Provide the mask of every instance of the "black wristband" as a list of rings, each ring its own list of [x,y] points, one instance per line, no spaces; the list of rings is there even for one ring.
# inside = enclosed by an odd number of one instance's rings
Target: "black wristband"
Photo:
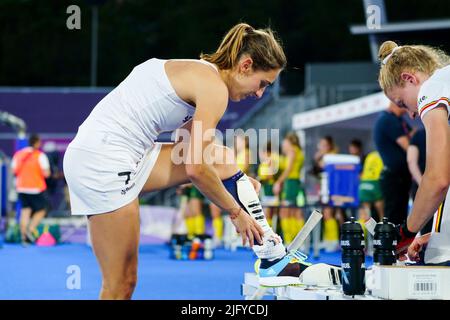
[[[407,222],[405,221],[401,226],[402,231],[405,237],[410,238],[412,238],[416,236],[417,235],[417,231],[416,233],[412,232],[409,231],[407,227]]]

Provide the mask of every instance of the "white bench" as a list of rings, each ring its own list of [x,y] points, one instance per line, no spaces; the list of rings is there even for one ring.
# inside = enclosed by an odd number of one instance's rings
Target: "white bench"
[[[272,297],[276,300],[382,300],[380,299],[369,295],[353,296],[347,296],[343,294],[340,288],[326,289],[295,286],[287,286],[271,288],[259,286],[258,277],[255,273],[244,273],[244,282],[241,286],[241,292],[245,300],[258,300],[268,296]]]

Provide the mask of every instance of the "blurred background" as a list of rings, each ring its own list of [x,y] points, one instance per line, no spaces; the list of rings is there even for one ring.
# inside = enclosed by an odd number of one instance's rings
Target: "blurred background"
[[[304,189],[304,199],[296,203],[304,220],[314,208],[343,209],[343,213],[331,215],[341,224],[352,215],[357,217],[361,206],[357,190],[351,190],[355,196],[349,205],[341,206],[322,199],[323,191],[319,172],[326,171],[323,166],[317,170],[319,146],[325,137],[332,137],[329,153],[357,155],[361,171],[366,155],[376,150],[372,131],[380,113],[388,107],[388,101],[380,91],[377,80],[379,65],[376,58],[377,47],[385,40],[393,40],[400,44],[423,44],[436,46],[450,53],[450,2],[436,0],[422,1],[400,0],[290,1],[278,0],[256,1],[217,0],[213,1],[90,0],[76,1],[0,0],[0,111],[1,197],[2,235],[0,257],[0,298],[50,299],[95,298],[100,285],[99,274],[90,250],[85,219],[70,216],[70,206],[62,169],[64,152],[80,125],[99,101],[124,79],[135,66],[153,57],[164,59],[181,58],[197,59],[200,53],[214,52],[225,33],[238,22],[246,22],[256,28],[271,27],[281,39],[288,59],[288,66],[281,74],[278,82],[259,100],[250,99],[237,103],[231,103],[218,129],[280,129],[280,141],[291,131],[299,138],[304,160],[297,175]],[[204,290],[205,277],[199,276],[209,265],[197,264],[198,277],[193,275],[197,284],[186,281],[184,289],[171,291],[148,273],[137,289],[137,298],[186,298],[188,294],[195,299],[221,298],[237,300],[244,272],[252,271],[252,252],[246,248],[240,248],[225,221],[222,233],[213,229],[214,214],[207,201],[173,188],[141,196],[143,261],[171,266],[175,263],[174,246],[167,246],[179,232],[172,230],[176,217],[183,214],[183,195],[187,196],[187,207],[200,208],[206,219],[204,231],[192,233],[177,246],[202,233],[201,242],[210,237],[216,251],[208,263],[221,263],[228,259],[235,259],[228,271],[231,280],[225,288]],[[38,134],[42,141],[41,150],[46,153],[51,165],[51,175],[47,180],[47,211],[40,230],[42,236],[47,225],[59,245],[51,248],[22,248],[17,240],[17,224],[20,218],[20,204],[17,198],[11,164],[14,153],[26,145],[31,132]],[[308,248],[315,260],[339,263],[339,248],[320,244],[327,241],[323,226]],[[65,290],[66,265],[81,265],[86,271],[86,285],[82,291]],[[39,264],[41,279],[60,273],[37,289],[35,278],[19,284],[16,280],[27,271],[31,258]],[[258,163],[247,166],[248,174],[263,180],[257,169],[264,160],[258,153]],[[281,202],[268,203],[273,200],[266,193],[267,207],[275,217],[280,214]],[[79,25],[72,29],[68,28],[74,13],[80,13]],[[420,129],[420,122],[405,117],[405,121],[413,128]],[[377,6],[375,25],[369,25],[374,13],[368,9],[371,4]],[[170,142],[170,133],[160,136],[160,142]],[[355,140],[359,151],[353,152],[350,147]],[[273,227],[283,234],[279,220]],[[49,264],[46,255],[57,261]],[[189,267],[189,261],[177,261]]]

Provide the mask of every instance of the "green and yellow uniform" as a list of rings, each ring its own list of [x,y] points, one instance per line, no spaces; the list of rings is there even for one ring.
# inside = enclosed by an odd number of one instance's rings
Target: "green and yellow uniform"
[[[283,206],[301,207],[305,205],[303,188],[300,181],[300,173],[304,163],[304,154],[300,148],[294,146],[294,151],[295,153],[291,169],[283,183],[283,188],[281,192],[281,197]],[[281,219],[280,221],[284,239],[286,243],[290,243],[304,224],[304,219],[299,219],[294,216],[289,216]],[[284,156],[280,166],[283,172],[287,170],[288,162],[288,158]]]
[[[189,217],[185,217],[185,221],[188,233],[188,237],[192,238],[196,235],[200,235],[205,233],[205,219],[202,212],[193,212]],[[195,199],[204,200],[205,198],[201,192],[194,186],[186,187],[183,192],[183,197],[188,197],[187,202],[191,199]]]
[[[384,165],[380,156],[376,150],[368,154],[364,162],[358,193],[360,202],[367,202],[371,203],[382,199],[382,195],[381,190],[379,183],[380,176]]]
[[[304,206],[304,191],[300,179],[300,173],[302,168],[304,164],[304,154],[302,150],[298,147],[294,147],[295,155],[292,168],[283,184],[283,188],[281,198],[287,205]],[[285,170],[287,166],[288,160],[286,157],[283,157],[281,168]]]
[[[279,165],[280,167],[280,157],[277,153],[272,153],[269,157],[268,161],[263,162],[259,165],[258,170],[258,176],[261,183],[263,192],[264,192],[264,196],[274,196],[273,191],[273,185],[280,172]]]

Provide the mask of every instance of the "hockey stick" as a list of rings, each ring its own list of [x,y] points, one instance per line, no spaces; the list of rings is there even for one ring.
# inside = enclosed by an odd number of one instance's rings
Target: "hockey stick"
[[[302,245],[314,228],[320,221],[322,219],[323,215],[318,210],[314,210],[303,227],[298,233],[294,239],[289,245],[287,248],[288,252],[290,252],[298,250]]]
[[[373,218],[370,218],[369,220],[365,222],[365,226],[366,228],[373,237],[374,234],[374,230],[377,223],[376,222]]]

